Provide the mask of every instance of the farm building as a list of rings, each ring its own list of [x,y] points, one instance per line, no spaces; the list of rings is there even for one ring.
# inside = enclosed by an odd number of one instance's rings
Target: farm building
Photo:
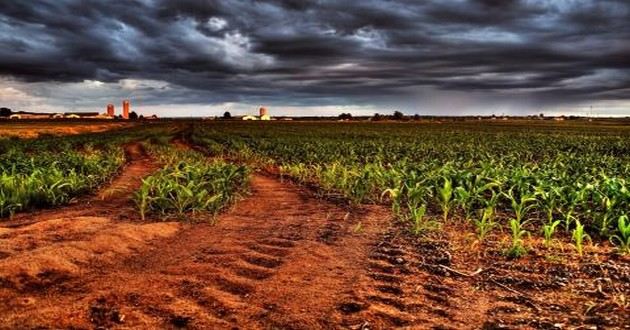
[[[46,119],[50,118],[50,114],[44,113],[39,113],[21,112],[20,112],[12,114],[9,118],[10,119]]]
[[[76,119],[80,118],[85,119],[96,119],[107,118],[107,115],[102,115],[97,112],[68,112],[70,113],[65,113],[64,119],[65,118],[72,119]]]
[[[246,115],[242,117],[242,120],[271,120],[271,118],[269,114],[267,109],[263,107],[262,106],[259,110],[259,116],[250,115]]]

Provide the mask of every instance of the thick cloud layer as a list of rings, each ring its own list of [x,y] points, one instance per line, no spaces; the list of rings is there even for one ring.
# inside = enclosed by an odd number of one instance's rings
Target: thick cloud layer
[[[487,106],[511,112],[538,111],[550,107],[569,107],[590,104],[626,104],[630,98],[630,2],[623,0],[450,0],[431,1],[393,0],[388,1],[282,0],[269,1],[239,0],[222,1],[214,0],[53,0],[0,1],[0,77],[0,97],[11,94],[6,89],[19,90],[31,98],[61,106],[68,105],[86,109],[116,97],[141,97],[145,105],[176,104],[268,104],[288,107],[331,106],[398,107],[408,112],[466,113]],[[58,89],[68,87],[76,97]]]

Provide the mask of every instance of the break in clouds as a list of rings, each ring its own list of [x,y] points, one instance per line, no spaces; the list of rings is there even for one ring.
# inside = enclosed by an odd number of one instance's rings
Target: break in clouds
[[[44,111],[64,108],[85,111],[102,111],[107,103],[130,97],[141,113],[146,108],[164,115],[207,115],[229,110],[245,112],[262,103],[287,114],[334,114],[344,111],[367,113],[401,110],[408,113],[433,114],[523,114],[557,112],[587,114],[591,105],[596,115],[630,115],[630,2],[623,0],[544,0],[336,1],[160,0],[112,1],[68,0],[39,1],[0,1],[0,105],[20,110]]]

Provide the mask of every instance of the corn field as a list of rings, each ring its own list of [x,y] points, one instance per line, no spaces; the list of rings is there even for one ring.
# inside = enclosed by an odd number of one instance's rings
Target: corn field
[[[0,141],[0,218],[12,215],[16,212],[32,209],[65,204],[74,198],[95,190],[115,175],[126,161],[122,145],[128,142],[160,134],[164,129],[145,128],[65,137],[44,137],[36,139],[6,139]]]
[[[460,220],[471,222],[480,241],[496,230],[508,231],[512,239],[506,254],[516,257],[526,254],[525,237],[540,235],[548,245],[560,234],[570,238],[580,254],[585,240],[610,241],[627,254],[629,224],[626,220],[630,211],[630,131],[624,127],[591,128],[538,126],[451,124],[447,125],[363,124],[331,124],[303,123],[266,125],[241,123],[229,125],[206,125],[195,129],[192,140],[214,154],[261,167],[276,167],[282,175],[300,182],[317,185],[326,195],[342,195],[352,203],[387,203],[399,219],[409,222],[411,231],[419,233],[439,227],[439,223]]]

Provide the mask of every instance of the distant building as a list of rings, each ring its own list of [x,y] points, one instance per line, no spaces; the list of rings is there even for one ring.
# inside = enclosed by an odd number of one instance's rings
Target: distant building
[[[259,110],[259,114],[260,120],[271,120],[271,118],[269,114],[268,115],[268,111],[265,107],[261,107]]]
[[[250,115],[246,115],[242,117],[242,120],[267,120],[265,121],[271,120],[271,116],[269,115],[268,111],[265,107],[261,107],[260,109],[259,107],[259,116]]]
[[[40,113],[24,112],[20,111],[20,112],[12,114],[9,118],[10,119],[46,119],[50,118],[50,114],[46,113]]]
[[[115,116],[111,116],[107,113],[100,114],[97,112],[78,112],[56,113],[41,113],[29,112],[19,111],[21,112],[14,113],[7,118],[11,119],[32,120],[64,119],[113,119]]]
[[[68,112],[70,113],[65,113],[64,118],[69,119],[111,119],[114,117],[111,117],[106,114],[100,114],[97,112]]]
[[[128,100],[123,100],[123,111],[122,115],[123,119],[129,119],[130,109],[130,101]]]
[[[107,115],[113,117],[115,116],[115,109],[114,104],[108,104],[107,107]]]

